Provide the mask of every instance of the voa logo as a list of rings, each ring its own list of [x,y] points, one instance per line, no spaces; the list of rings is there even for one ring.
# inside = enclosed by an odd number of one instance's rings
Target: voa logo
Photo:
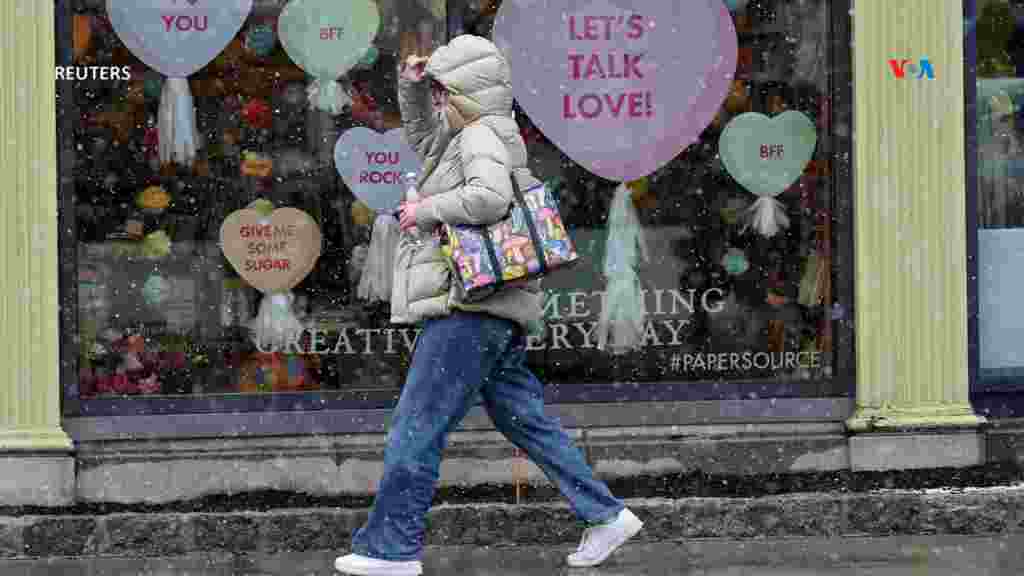
[[[898,79],[935,79],[934,67],[928,58],[922,58],[919,62],[915,62],[909,59],[891,59],[888,61],[893,74]]]

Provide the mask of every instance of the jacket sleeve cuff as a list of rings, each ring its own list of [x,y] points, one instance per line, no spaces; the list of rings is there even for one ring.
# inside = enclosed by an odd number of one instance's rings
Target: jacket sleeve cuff
[[[413,81],[400,76],[398,83],[398,90],[399,100],[403,113],[406,117],[419,119],[430,116],[432,111],[432,105],[430,99],[429,83],[425,77],[419,81]]]

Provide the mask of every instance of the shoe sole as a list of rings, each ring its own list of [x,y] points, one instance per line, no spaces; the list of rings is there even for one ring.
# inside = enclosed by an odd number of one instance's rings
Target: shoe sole
[[[381,568],[365,569],[341,568],[335,562],[335,571],[351,576],[420,576],[422,573],[422,568]]]
[[[634,527],[623,533],[623,537],[619,541],[608,547],[606,552],[593,561],[580,562],[567,559],[568,566],[573,567],[591,567],[599,565],[603,562],[624,544],[641,530],[644,525],[643,521],[638,521]]]

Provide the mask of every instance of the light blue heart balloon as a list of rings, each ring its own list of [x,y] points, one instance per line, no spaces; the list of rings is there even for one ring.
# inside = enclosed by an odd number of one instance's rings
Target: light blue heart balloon
[[[168,77],[185,78],[200,70],[221,53],[244,24],[252,8],[253,0],[107,0],[107,13],[114,31],[127,48],[146,65]]]
[[[402,138],[402,130],[398,128],[382,133],[363,127],[355,127],[343,133],[337,141],[334,152],[335,165],[345,183],[355,196],[373,210],[379,213],[394,212],[404,197],[406,188],[401,175],[421,170],[421,160]]]
[[[378,32],[380,25],[380,15],[376,3],[370,0],[292,0],[283,8],[278,21],[278,30],[281,43],[291,59],[307,73],[325,82],[333,81],[354,67],[367,52]]]
[[[817,139],[816,127],[809,117],[798,111],[787,111],[773,118],[757,113],[744,113],[734,118],[723,131],[719,140],[719,154],[728,173],[747,190],[761,197],[774,197],[786,190],[799,178],[813,156]]]

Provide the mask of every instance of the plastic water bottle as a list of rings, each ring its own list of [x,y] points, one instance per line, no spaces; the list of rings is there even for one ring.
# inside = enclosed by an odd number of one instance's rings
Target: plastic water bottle
[[[405,195],[404,200],[407,202],[414,202],[420,199],[417,187],[418,176],[417,172],[412,171],[404,174],[403,179],[405,186]],[[416,226],[410,229],[403,231],[411,239],[417,244],[422,244],[422,233]],[[400,213],[396,213],[396,218],[400,217]]]
[[[406,191],[404,200],[408,202],[415,201],[419,199],[417,187],[418,173],[414,171],[410,171],[403,175],[403,182],[406,188]]]

